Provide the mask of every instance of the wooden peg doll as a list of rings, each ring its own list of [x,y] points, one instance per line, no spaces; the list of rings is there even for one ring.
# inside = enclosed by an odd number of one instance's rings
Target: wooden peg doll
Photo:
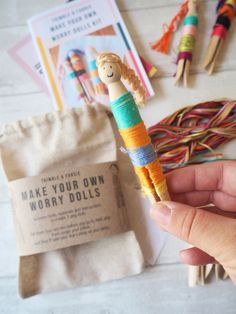
[[[68,57],[73,69],[81,84],[89,101],[92,101],[94,97],[94,92],[93,87],[91,83],[87,72],[86,72],[84,64],[82,59],[78,52],[76,50],[72,50],[68,52]]]
[[[71,83],[75,90],[77,94],[78,101],[79,101],[81,105],[88,104],[90,102],[86,95],[82,86],[79,79],[73,69],[68,59],[66,59],[63,64],[65,70],[67,75],[69,78]]]
[[[218,3],[217,8],[217,17],[211,36],[207,50],[204,60],[203,66],[210,76],[212,74],[215,66],[216,61],[223,43],[227,35],[228,30],[229,30],[235,15],[236,11],[236,0],[225,0],[227,1],[222,1]]]
[[[136,75],[135,72],[122,62],[119,56],[113,53],[103,53],[97,57],[98,74],[102,82],[107,85],[110,101],[110,106],[129,155],[134,166],[135,171],[139,178],[143,189],[146,195],[150,197],[151,201],[164,200],[168,200],[169,196],[165,179],[155,152],[152,145],[143,121],[140,115],[136,102],[139,104],[143,104],[145,100],[145,90],[142,86],[139,79]],[[136,97],[135,100],[130,92],[128,92],[121,79],[127,80]]]
[[[183,23],[184,25],[182,29],[182,35],[179,46],[179,51],[177,59],[177,69],[175,77],[175,84],[179,83],[183,80],[184,86],[187,86],[187,82],[191,63],[196,39],[196,32],[198,23],[197,10],[197,0],[189,0],[188,5],[188,12],[185,18]]]

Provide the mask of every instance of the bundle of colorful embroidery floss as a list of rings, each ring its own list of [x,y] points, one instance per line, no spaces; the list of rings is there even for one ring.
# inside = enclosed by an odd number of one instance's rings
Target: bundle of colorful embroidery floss
[[[223,43],[226,37],[227,33],[230,28],[236,12],[236,0],[228,0],[224,1],[220,0],[217,6],[217,18],[212,32],[210,41],[208,46],[203,65],[208,74],[212,74],[215,66],[216,61]]]
[[[177,13],[171,21],[169,25],[170,26],[165,25],[163,26],[167,29],[166,30],[161,38],[155,42],[151,44],[151,48],[157,51],[162,53],[167,54],[169,53],[169,49],[173,33],[177,31],[178,27],[184,18],[187,13],[188,9],[188,0],[185,0]]]
[[[214,152],[217,147],[236,138],[236,100],[230,101],[227,100],[223,101],[214,101],[206,102],[184,108],[177,111],[150,128],[148,132],[163,169],[165,172],[191,164],[206,162],[222,159],[222,154]]]
[[[188,12],[183,22],[182,35],[179,46],[179,51],[177,59],[177,69],[175,83],[179,83],[182,79],[185,87],[187,85],[187,81],[189,73],[190,66],[192,59],[196,38],[196,31],[198,23],[197,10],[197,0],[189,0],[188,7]]]
[[[150,197],[151,201],[155,201],[159,199],[164,200],[168,200],[169,196],[165,179],[155,152],[152,145],[143,121],[140,115],[138,108],[132,95],[126,88],[120,78],[127,80],[132,89],[135,93],[137,103],[143,103],[145,99],[145,90],[142,86],[138,78],[132,69],[128,68],[126,64],[122,62],[118,55],[111,53],[102,53],[97,59],[98,72],[101,80],[107,85],[109,94],[111,108],[128,153],[134,166],[136,173],[140,179],[141,185],[145,193]]]

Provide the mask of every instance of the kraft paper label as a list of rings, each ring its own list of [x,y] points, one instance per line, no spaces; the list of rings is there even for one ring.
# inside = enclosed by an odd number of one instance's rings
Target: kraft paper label
[[[47,174],[15,180],[9,183],[10,192],[13,206],[13,212],[19,255],[25,256],[80,244],[117,234],[128,230],[128,224],[124,201],[118,177],[118,167],[116,163],[112,162],[96,164],[63,171],[59,173]]]

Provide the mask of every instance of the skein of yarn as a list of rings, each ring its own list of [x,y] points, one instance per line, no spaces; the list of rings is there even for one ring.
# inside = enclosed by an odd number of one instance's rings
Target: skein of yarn
[[[213,151],[221,145],[228,142],[236,137],[236,100],[224,100],[222,101],[211,101],[197,104],[193,106],[189,106],[179,110],[170,115],[155,125],[149,128],[148,132],[155,150],[156,151],[164,172],[170,171],[176,168],[182,167],[191,164],[207,162],[218,160],[223,158],[222,154]]]
[[[193,164],[214,161],[223,159],[223,155],[214,151],[217,147],[236,138],[236,100],[224,100],[222,101],[212,101],[201,103],[183,108],[170,115],[155,125],[148,129],[148,132],[164,172],[166,173],[174,169]],[[189,266],[188,273],[188,283],[190,287],[200,284],[203,285],[211,272],[215,271],[215,277],[225,279],[227,275],[222,266],[218,265],[209,264],[206,266]]]

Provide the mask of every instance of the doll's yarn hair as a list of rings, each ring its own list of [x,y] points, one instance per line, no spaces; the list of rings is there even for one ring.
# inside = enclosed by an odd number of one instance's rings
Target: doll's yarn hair
[[[146,96],[146,92],[140,81],[138,77],[135,73],[133,69],[129,68],[126,64],[122,62],[119,56],[113,53],[103,53],[98,56],[96,60],[97,64],[98,68],[99,67],[103,66],[104,63],[118,63],[120,67],[121,71],[121,75],[122,79],[127,80],[131,88],[135,95],[135,99],[138,104],[140,105],[145,103]]]

